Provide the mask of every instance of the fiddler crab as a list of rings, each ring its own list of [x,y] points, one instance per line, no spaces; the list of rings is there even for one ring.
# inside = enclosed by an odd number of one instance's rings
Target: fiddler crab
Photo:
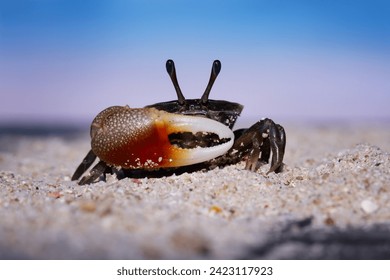
[[[108,173],[115,173],[119,176],[136,177],[156,177],[213,168],[237,163],[245,159],[246,163],[245,169],[255,171],[271,158],[269,172],[282,172],[286,140],[286,135],[283,127],[267,118],[262,119],[247,129],[232,130],[235,123],[243,108],[241,104],[220,100],[208,99],[213,84],[221,69],[221,64],[218,59],[213,62],[210,79],[204,93],[200,99],[185,99],[177,80],[175,66],[173,60],[167,60],[166,68],[175,88],[177,95],[177,100],[158,103],[141,108],[131,108],[127,106],[112,106],[99,113],[92,122],[90,131],[91,141],[91,149],[72,176],[72,180],[77,180],[88,170],[98,157],[100,161],[79,181],[80,185],[92,183]]]

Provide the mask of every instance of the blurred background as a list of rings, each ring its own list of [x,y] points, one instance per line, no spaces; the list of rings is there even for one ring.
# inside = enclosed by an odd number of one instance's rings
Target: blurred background
[[[354,0],[323,1],[241,0],[150,1],[134,0],[0,0],[0,124],[89,124],[98,112],[111,105],[126,105],[139,107],[176,98],[175,91],[165,70],[165,63],[168,58],[175,61],[179,83],[185,96],[190,99],[200,97],[207,85],[213,60],[218,58],[222,63],[222,69],[211,93],[211,99],[225,99],[245,105],[242,120],[255,119],[267,116],[281,123],[287,121],[390,121],[390,2],[377,0],[364,1]]]

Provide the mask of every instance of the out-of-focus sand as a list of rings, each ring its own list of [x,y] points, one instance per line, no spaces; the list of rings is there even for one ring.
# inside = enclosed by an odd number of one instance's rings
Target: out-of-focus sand
[[[264,175],[270,166],[264,166],[256,173],[245,171],[243,163],[214,170],[161,178],[143,179],[126,178],[118,181],[114,176],[108,176],[108,181],[82,186],[70,181],[70,177],[89,149],[88,133],[69,133],[49,135],[25,135],[3,132],[0,136],[0,258],[56,259],[193,258],[390,258],[390,124],[333,124],[312,125],[302,124],[284,124],[287,134],[286,166],[283,173]]]

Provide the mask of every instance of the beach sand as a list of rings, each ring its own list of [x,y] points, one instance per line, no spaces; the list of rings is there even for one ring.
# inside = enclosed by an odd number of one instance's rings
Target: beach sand
[[[88,131],[68,131],[44,130],[40,133],[3,129],[0,138],[0,258],[5,259],[227,259],[234,258],[291,259],[390,258],[390,124],[302,123],[284,124],[287,134],[287,142],[284,171],[279,174],[273,173],[266,175],[269,165],[262,166],[257,172],[244,171],[244,163],[210,170],[158,178],[126,178],[118,181],[114,174],[107,177],[107,181],[81,186],[70,180],[73,172],[90,148]]]

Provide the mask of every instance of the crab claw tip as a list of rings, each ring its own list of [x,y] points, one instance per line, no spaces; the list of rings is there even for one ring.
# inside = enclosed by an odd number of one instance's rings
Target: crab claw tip
[[[234,134],[228,127],[216,121],[202,117],[171,114],[166,116],[169,123],[170,123],[168,133],[170,135],[177,135],[169,140],[174,144],[171,148],[176,156],[172,158],[171,164],[177,166],[183,166],[207,161],[224,154],[232,147],[234,140]]]

